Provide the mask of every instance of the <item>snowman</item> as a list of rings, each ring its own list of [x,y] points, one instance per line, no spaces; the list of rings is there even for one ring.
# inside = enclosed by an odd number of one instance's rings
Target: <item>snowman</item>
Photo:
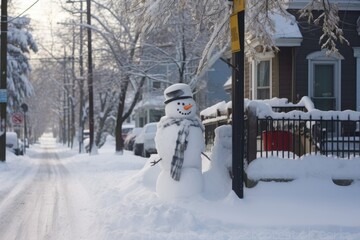
[[[161,159],[160,164],[161,171],[157,179],[156,190],[159,197],[166,199],[171,199],[188,197],[201,193],[203,186],[201,154],[205,147],[203,135],[204,128],[200,120],[196,115],[196,107],[190,87],[186,84],[179,83],[170,86],[164,91],[165,99],[165,116],[161,118],[158,124],[155,139],[156,148]]]

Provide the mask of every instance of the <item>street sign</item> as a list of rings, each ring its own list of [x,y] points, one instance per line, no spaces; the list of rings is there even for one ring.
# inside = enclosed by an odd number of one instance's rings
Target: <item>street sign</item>
[[[12,120],[13,127],[19,127],[23,126],[24,122],[24,117],[22,113],[20,112],[14,112],[13,114],[12,112],[11,118],[11,122]]]
[[[7,89],[0,89],[0,103],[7,103]]]
[[[237,13],[245,10],[245,0],[233,0],[233,13]]]
[[[28,105],[24,103],[22,105],[21,103],[21,108],[25,114],[28,110]]]
[[[231,47],[232,53],[238,52],[241,50],[240,43],[239,30],[238,19],[238,15],[237,13],[230,15],[230,21],[231,39]]]

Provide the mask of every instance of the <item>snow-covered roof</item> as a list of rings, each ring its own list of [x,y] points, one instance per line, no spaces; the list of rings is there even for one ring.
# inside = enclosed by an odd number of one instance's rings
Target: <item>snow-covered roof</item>
[[[271,27],[267,25],[264,26],[265,30],[272,38],[274,45],[278,47],[285,47],[300,46],[303,38],[295,17],[295,16],[285,11],[285,12],[276,11],[268,12],[268,16],[271,20]],[[256,34],[258,33],[253,32],[252,34],[248,34],[247,41],[254,47],[260,44],[258,41]]]
[[[275,41],[276,46],[280,47],[283,46],[300,46],[302,41],[302,35],[293,15],[289,14],[286,16],[277,12],[271,14],[270,18],[274,21],[275,29],[275,33],[273,34],[273,38]]]
[[[226,82],[223,84],[225,85],[223,85],[225,90],[230,89],[231,89],[232,80],[232,76],[230,76]]]
[[[354,11],[360,11],[360,1],[358,0],[330,0],[331,3],[336,3],[338,6],[339,10]],[[288,1],[287,5],[288,9],[301,9],[306,6],[309,2],[309,0],[288,0]]]
[[[225,90],[230,89],[231,89],[232,83],[232,76],[230,76],[226,82],[225,82],[223,86]]]
[[[156,109],[164,109],[165,106],[164,101],[165,99],[163,95],[155,95],[157,96],[152,96],[142,100],[138,103],[134,109],[134,111],[135,111],[142,108],[143,109],[155,108]]]

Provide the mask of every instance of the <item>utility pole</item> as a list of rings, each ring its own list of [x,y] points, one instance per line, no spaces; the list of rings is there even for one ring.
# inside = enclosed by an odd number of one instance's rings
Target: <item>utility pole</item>
[[[0,62],[1,60],[0,67],[1,72],[0,81],[0,161],[5,163],[6,159],[6,128],[7,94],[7,35],[8,27],[7,4],[7,0],[1,0],[1,37],[0,48],[1,46],[0,55]]]
[[[22,111],[24,115],[24,135],[23,137],[24,147],[23,151],[25,155],[26,153],[26,146],[29,144],[27,132],[27,118],[26,114],[28,110],[28,105],[26,103],[22,103],[21,106]]]
[[[232,74],[232,169],[233,173],[232,188],[239,198],[244,198],[244,144],[245,146],[244,137],[245,128],[244,119],[244,32],[245,0],[233,0],[233,13],[230,18],[231,37],[232,47],[232,63],[235,67]]]
[[[75,135],[75,106],[74,102],[75,96],[75,77],[76,79],[75,70],[75,26],[74,24],[72,29],[73,31],[72,47],[71,66],[71,74],[72,78],[71,85],[71,95],[70,99],[71,109],[71,136],[70,143],[71,149],[73,148],[73,144]]]
[[[83,2],[85,1],[81,0],[79,1],[67,0],[66,3],[72,3],[79,2],[80,4],[80,33],[79,37],[80,41],[79,46],[79,73],[80,75],[78,79],[79,93],[79,118],[78,137],[79,149],[79,153],[82,153],[84,149],[83,142],[83,134],[85,122],[84,115],[84,108],[85,104],[84,97],[84,71],[83,50]]]
[[[82,153],[84,148],[83,143],[83,135],[85,122],[84,119],[84,104],[85,106],[84,99],[84,71],[83,50],[83,3],[84,2],[80,1],[80,36],[79,57],[79,71],[80,75],[79,80],[79,96],[80,100],[79,109],[79,129],[78,133],[79,147],[79,153]]]
[[[67,140],[67,102],[68,93],[67,92],[67,82],[66,63],[66,51],[64,46],[64,50],[63,67],[64,74],[63,79],[63,100],[63,137],[62,141],[64,145],[66,144]]]
[[[91,155],[94,145],[94,115],[93,94],[93,76],[92,55],[92,39],[91,32],[92,34],[91,27],[91,0],[87,0],[87,21],[88,29],[87,27],[88,43],[88,82],[89,102],[89,130],[90,134],[89,137],[90,143],[89,142],[90,149],[89,147],[89,152]]]

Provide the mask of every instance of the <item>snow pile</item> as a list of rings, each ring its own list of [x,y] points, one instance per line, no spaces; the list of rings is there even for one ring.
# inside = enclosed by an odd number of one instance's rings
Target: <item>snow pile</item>
[[[232,129],[231,125],[224,125],[215,129],[215,135],[214,146],[211,153],[211,162],[210,167],[208,171],[204,172],[204,194],[207,198],[212,199],[221,199],[225,197],[230,193],[231,189],[232,156]]]
[[[251,162],[246,170],[248,177],[253,180],[268,179],[284,179],[317,178],[328,180],[335,179],[353,179],[360,180],[360,158],[353,158],[349,159],[335,158],[318,155],[313,155],[311,156],[305,156],[299,159],[283,159],[274,157],[264,158],[258,158]]]

